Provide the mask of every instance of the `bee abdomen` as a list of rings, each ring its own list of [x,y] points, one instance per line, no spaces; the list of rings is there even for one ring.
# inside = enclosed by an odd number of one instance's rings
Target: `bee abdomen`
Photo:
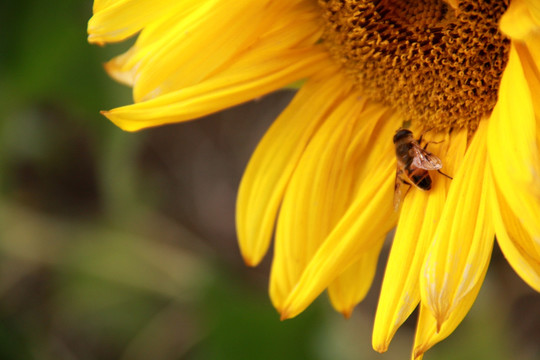
[[[427,171],[425,173],[421,174],[413,174],[411,177],[415,185],[420,188],[427,191],[431,189],[432,183],[431,177],[429,175]]]

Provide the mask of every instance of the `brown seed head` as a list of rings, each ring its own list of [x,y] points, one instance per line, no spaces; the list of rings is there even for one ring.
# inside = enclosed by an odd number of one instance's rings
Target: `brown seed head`
[[[440,0],[319,0],[325,21],[324,41],[332,54],[352,77],[360,89],[369,97],[395,108],[402,113],[405,121],[417,122],[425,128],[448,131],[452,128],[465,128],[473,132],[481,119],[489,115],[496,103],[501,76],[508,60],[510,41],[498,30],[498,22],[508,5],[508,0],[461,0],[457,9],[452,8],[447,2]]]

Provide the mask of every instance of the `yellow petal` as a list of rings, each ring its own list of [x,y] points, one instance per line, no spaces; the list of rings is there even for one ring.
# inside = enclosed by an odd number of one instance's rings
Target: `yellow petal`
[[[243,58],[255,55],[259,57],[265,56],[264,61],[284,54],[289,49],[298,49],[312,46],[319,38],[320,28],[315,6],[284,7],[281,2],[274,2],[242,0],[236,1],[233,7],[226,0],[210,6],[201,6],[188,15],[178,14],[156,25],[145,28],[134,47],[138,49],[126,66],[136,67],[137,79],[134,89],[135,102],[143,101],[182,88],[195,85],[211,77],[224,72],[239,62],[245,62]],[[244,69],[251,63],[242,63]]]
[[[419,268],[424,258],[424,255],[430,239],[426,237],[419,238],[423,222],[419,214],[425,213],[428,217],[427,222],[434,219],[433,217],[439,210],[433,207],[441,207],[444,200],[445,191],[443,186],[436,186],[429,195],[425,192],[412,190],[403,201],[397,229],[394,238],[385,273],[376,313],[372,338],[373,348],[379,352],[385,352],[388,348],[390,342],[397,329],[408,317],[417,305],[420,298],[418,282],[419,278]],[[430,201],[432,208],[428,209],[428,198]]]
[[[153,21],[175,11],[181,6],[188,6],[196,1],[185,1],[180,2],[171,0],[98,0],[94,2],[94,14],[88,23],[88,41],[91,43],[103,44],[107,42],[116,42],[121,41],[133,35]]]
[[[534,242],[505,202],[503,196],[498,192],[494,183],[491,185],[490,200],[492,215],[497,240],[502,252],[512,267],[524,281],[536,290],[540,292],[540,254],[538,245]]]
[[[194,86],[169,93],[151,100],[101,112],[108,118],[125,131],[135,131],[149,127],[190,120],[210,114],[261,96],[280,88],[300,78],[305,78],[323,70],[327,66],[333,66],[326,61],[327,55],[317,48],[303,50],[291,51],[285,55],[269,59],[264,63],[259,62],[250,64],[242,69],[237,66],[227,72]]]
[[[135,84],[136,74],[134,67],[125,67],[125,65],[133,55],[135,51],[134,46],[126,52],[114,58],[108,62],[104,64],[104,67],[107,72],[112,78],[121,83],[129,86],[133,86]]]
[[[112,76],[121,81],[133,85],[135,104],[102,113],[126,131],[134,131],[147,127],[188,120],[206,115],[257,97],[309,76],[327,66],[327,53],[321,45],[315,45],[321,35],[317,20],[316,4],[304,1],[278,2],[244,0],[235,2],[233,7],[229,1],[208,0],[200,4],[190,2],[177,9],[146,26],[133,47],[126,53],[107,63],[106,68]]]
[[[379,244],[370,249],[361,255],[359,260],[354,263],[350,266],[329,285],[328,292],[331,303],[336,310],[341,313],[347,318],[350,317],[355,306],[364,299],[371,286],[375,273],[378,261],[380,251],[384,242],[384,238],[382,238]]]
[[[244,71],[255,63],[263,63],[269,59],[287,55],[289,50],[311,48],[320,38],[319,14],[316,5],[307,3],[296,6],[282,2],[252,1],[237,1],[232,8],[227,0],[216,3],[209,1],[191,7],[187,6],[159,19],[144,28],[133,47],[126,53],[107,63],[106,68],[112,76],[124,73],[129,74],[133,79],[135,102],[140,102],[181,89],[197,85],[213,77],[226,75],[227,72]]]
[[[349,266],[358,261],[363,254],[376,246],[381,239],[395,224],[396,214],[393,209],[393,186],[395,174],[395,161],[394,148],[391,140],[396,130],[401,124],[401,118],[393,116],[381,121],[385,125],[374,133],[377,134],[370,141],[371,151],[369,156],[363,164],[359,161],[359,166],[363,172],[359,177],[357,193],[354,198],[351,205],[318,250],[306,268],[298,282],[284,304],[282,314],[282,319],[296,316],[308,306],[327,286]]]
[[[333,108],[343,101],[350,91],[348,81],[337,74],[326,71],[321,76],[309,80],[301,89],[287,108],[273,124],[259,144],[248,165],[241,182],[237,202],[237,227],[240,249],[246,263],[253,266],[259,263],[268,248],[273,231],[277,212],[287,185],[307,145],[322,123]]]
[[[106,8],[111,6],[116,3],[123,1],[124,0],[94,0],[93,5],[93,12],[95,13],[101,11]]]
[[[479,269],[480,272],[478,280],[471,290],[465,295],[457,308],[450,314],[448,319],[440,326],[437,320],[432,314],[429,308],[421,304],[420,309],[412,355],[412,360],[418,360],[422,358],[424,353],[437,343],[443,340],[451,334],[461,322],[469,311],[477,297],[481,287],[489,265],[486,263],[483,269]]]
[[[524,39],[532,34],[540,32],[540,3],[536,0],[512,0],[507,10],[500,20],[500,30],[512,39]]]
[[[528,85],[518,54],[514,46],[512,47],[508,64],[503,75],[499,91],[499,100],[493,111],[489,124],[488,149],[496,184],[513,213],[517,215],[524,228],[536,242],[540,245],[540,160],[536,119]]]
[[[526,74],[526,77],[529,83],[533,82],[537,83],[540,79],[540,33],[527,37],[524,41],[513,41],[512,43],[515,47],[517,51],[524,70]],[[532,93],[537,93],[534,91],[538,88],[534,87],[531,90]],[[537,100],[534,97],[533,100]]]
[[[284,301],[298,280],[303,270],[318,248],[349,206],[354,195],[354,185],[358,178],[358,159],[368,155],[367,145],[376,125],[387,110],[378,104],[365,105],[365,100],[361,100],[357,92],[352,92],[330,115],[308,146],[290,181],[280,212],[276,233],[275,252],[270,283],[270,295],[275,307],[280,311]]]
[[[531,98],[533,105],[536,121],[536,148],[532,148],[533,153],[540,154],[540,97],[536,95],[540,94],[540,34],[537,36],[530,36],[525,43],[515,43],[515,47],[519,55],[527,82],[532,95]],[[540,242],[538,238],[531,239],[532,234],[529,234],[528,238],[532,241],[538,250],[540,247]],[[533,196],[540,198],[540,189],[534,189],[533,185]],[[532,284],[536,282],[530,277],[526,281],[534,287]],[[525,276],[514,266],[517,272],[526,280]],[[506,203],[500,207],[506,208],[508,205]],[[524,244],[523,248],[528,248]],[[507,255],[508,259],[511,256]]]
[[[376,106],[369,106],[365,110],[365,100],[360,100],[358,92],[351,92],[328,116],[324,123],[311,140],[293,174],[281,206],[276,232],[275,250],[270,283],[270,295],[275,307],[280,311],[283,302],[298,280],[303,270],[327,235],[339,220],[351,202],[358,171],[357,157],[365,153],[367,142],[353,142],[359,136],[369,139],[375,127],[386,109]]]
[[[487,149],[485,148],[487,131],[487,124],[484,120],[479,126],[466,154],[462,164],[452,180],[443,212],[432,243],[428,252],[420,280],[422,302],[427,306],[437,321],[439,329],[456,309],[460,307],[464,298],[476,285],[480,280],[482,271],[489,261],[492,249],[494,232],[489,216],[488,205],[488,180],[485,174],[487,168]]]
[[[537,148],[537,153],[540,152],[540,97],[536,95],[540,94],[540,34],[527,38],[525,42],[514,42],[514,45],[518,53],[529,88],[532,96],[531,97],[532,102],[536,119],[536,133],[537,138],[536,142]]]
[[[218,16],[217,12],[224,11],[223,7],[218,7],[215,1],[209,0],[200,3],[193,1],[183,2],[183,7],[176,9],[172,8],[168,13],[161,16],[151,23],[145,26],[134,45],[125,53],[112,59],[104,66],[110,75],[116,79],[122,74],[130,74],[134,86],[138,85],[134,94],[135,101],[140,101],[142,97],[141,93],[143,89],[138,84],[145,79],[158,76],[162,77],[171,76],[171,71],[168,66],[164,65],[164,61],[179,61],[178,69],[182,69],[182,53],[188,46],[201,48],[202,44],[208,48],[212,48],[207,42],[194,45],[192,39],[192,33],[199,34],[195,41],[201,41],[201,34],[212,32],[204,28],[205,20],[209,21]],[[193,77],[193,72],[190,68],[179,72],[188,78]],[[203,62],[195,74],[203,73],[206,69]],[[190,52],[190,58],[202,62],[201,58]],[[177,89],[187,84],[179,83]],[[225,0],[221,5],[226,5]]]
[[[540,129],[540,97],[533,95],[540,94],[540,35],[531,37],[526,42],[514,42],[513,44],[518,53],[519,57],[531,95],[531,99],[536,120],[536,126],[537,130]],[[537,131],[537,139],[536,143],[539,153],[540,151],[540,131]]]
[[[394,238],[385,273],[375,319],[373,334],[373,348],[380,353],[386,351],[393,336],[398,328],[408,317],[416,307],[420,299],[420,289],[419,284],[420,270],[424,262],[425,255],[432,239],[443,209],[450,180],[440,175],[433,173],[434,185],[430,192],[423,192],[413,188],[409,192],[403,203],[397,228]],[[467,139],[466,131],[456,131],[439,146],[435,145],[429,149],[443,160],[444,171],[453,175],[458,167],[457,163],[462,161]]]
[[[529,9],[531,15],[534,19],[537,24],[540,24],[540,2],[539,2],[536,0],[525,0]]]

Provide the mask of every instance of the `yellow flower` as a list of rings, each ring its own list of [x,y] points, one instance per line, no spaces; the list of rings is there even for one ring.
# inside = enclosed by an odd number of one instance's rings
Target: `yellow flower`
[[[129,131],[197,118],[269,93],[301,79],[307,79],[291,103],[270,128],[253,155],[240,186],[237,208],[237,230],[242,254],[248,266],[257,266],[275,237],[275,248],[270,280],[270,297],[284,319],[298,315],[326,288],[335,309],[348,316],[369,290],[386,233],[397,226],[385,273],[373,333],[374,350],[385,351],[397,329],[418,305],[420,310],[413,353],[415,359],[451,333],[463,319],[478,294],[490,260],[494,237],[517,274],[538,292],[540,287],[540,1],[528,0],[418,0],[414,2],[359,0],[188,0],[94,0],[94,15],[88,24],[89,42],[101,44],[123,40],[139,32],[137,40],[130,50],[105,64],[110,76],[133,87],[134,104],[103,112],[112,122]],[[440,158],[452,181],[434,172],[431,191],[410,188],[398,213],[393,206],[396,160],[392,136],[404,125],[433,142],[428,150]]]

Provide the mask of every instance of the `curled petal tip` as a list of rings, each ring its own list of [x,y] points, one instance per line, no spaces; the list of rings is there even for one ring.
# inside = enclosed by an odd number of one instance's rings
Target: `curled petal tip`
[[[244,264],[248,267],[256,267],[258,264],[258,262],[252,261],[254,260],[246,257],[243,257]]]
[[[423,354],[425,353],[425,349],[422,347],[418,347],[420,348],[415,348],[413,352],[413,359],[417,359],[422,358]]]
[[[93,34],[90,34],[87,38],[88,43],[95,45],[97,45],[101,47],[105,46],[106,44],[105,42],[99,39],[99,37]]]
[[[381,353],[385,353],[388,349],[389,344],[385,342],[386,343],[378,344],[373,344],[373,348],[376,352]]]
[[[349,319],[351,317],[353,310],[354,309],[348,309],[341,312],[342,316],[343,315],[345,319]]]
[[[287,309],[283,309],[281,312],[280,320],[283,321],[289,319],[289,313]]]

